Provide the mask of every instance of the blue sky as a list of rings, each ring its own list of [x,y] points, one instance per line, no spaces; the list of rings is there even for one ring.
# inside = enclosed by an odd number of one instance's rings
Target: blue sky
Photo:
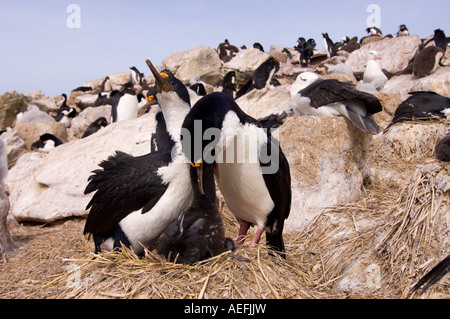
[[[250,46],[255,42],[260,42],[268,51],[271,44],[293,47],[299,36],[316,39],[319,49],[323,48],[321,33],[326,31],[335,42],[346,35],[364,37],[368,19],[372,12],[366,12],[369,4],[377,4],[380,9],[381,28],[385,34],[397,32],[399,24],[406,24],[412,33],[424,37],[431,35],[436,28],[440,28],[450,35],[450,0],[413,1],[397,0],[366,0],[318,1],[282,0],[277,1],[259,0],[188,0],[156,1],[152,0],[106,1],[19,0],[19,1],[0,1],[0,94],[13,90],[23,93],[29,93],[39,90],[50,96],[66,93],[88,81],[107,75],[125,71],[134,65],[144,73],[149,74],[144,60],[148,58],[158,66],[165,57],[175,52],[187,50],[203,45],[215,47],[227,37],[232,44]],[[73,12],[65,12],[69,4],[77,4],[80,9],[80,28],[69,28],[66,21]]]

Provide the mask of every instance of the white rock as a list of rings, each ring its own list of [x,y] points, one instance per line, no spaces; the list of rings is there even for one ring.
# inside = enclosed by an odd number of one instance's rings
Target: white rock
[[[227,73],[232,71],[236,72],[236,85],[239,86],[246,84],[253,76],[254,71],[263,63],[269,58],[269,55],[257,49],[251,48],[242,50],[230,61],[223,65],[222,72],[222,77],[224,77]]]
[[[450,98],[450,67],[441,67],[432,75],[422,78],[418,78],[411,74],[395,76],[387,82],[381,92],[383,93],[398,94],[400,95],[402,100],[406,100],[409,96],[407,93],[417,91],[431,91]]]
[[[210,47],[204,46],[199,47],[191,50],[175,53],[163,60],[162,67],[173,72],[177,78],[187,85],[193,77],[198,76],[199,80],[203,81],[211,85],[215,86],[220,82],[221,62],[219,57],[216,51]]]
[[[286,229],[293,230],[299,230],[330,206],[347,203],[359,196],[364,179],[370,173],[366,161],[366,153],[372,137],[356,128],[348,121],[342,117],[326,118],[297,117],[287,119],[279,129],[279,137],[281,146],[290,164],[293,197],[290,215],[286,222]]]
[[[360,72],[364,72],[366,64],[366,56],[368,51],[376,50],[382,58],[380,62],[381,68],[393,73],[397,73],[405,69],[409,62],[415,55],[421,42],[420,36],[414,35],[413,36],[409,36],[394,38],[386,38],[377,42],[370,43],[351,53],[346,62],[352,68],[355,73]]]
[[[283,111],[283,105],[288,102],[291,98],[287,85],[283,85],[272,88],[266,88],[259,90],[254,89],[248,93],[236,100],[236,103],[241,107],[244,112],[257,119],[261,119],[266,117],[272,114],[281,114]]]
[[[84,190],[87,184],[87,180],[93,170],[98,169],[98,163],[119,150],[136,156],[145,154],[150,151],[150,137],[155,126],[154,115],[150,114],[133,120],[114,123],[99,132],[84,139],[77,140],[61,145],[50,153],[32,152],[22,155],[14,168],[10,170],[6,183],[10,191],[11,213],[18,221],[28,221],[49,222],[72,216],[86,216],[88,212],[84,209],[93,194],[84,195]]]
[[[99,118],[104,116],[107,121],[111,118],[111,105],[103,105],[98,107],[89,107],[85,109],[79,114],[74,118],[72,120],[70,129],[68,129],[68,139],[70,140],[77,139],[81,138],[88,126]]]

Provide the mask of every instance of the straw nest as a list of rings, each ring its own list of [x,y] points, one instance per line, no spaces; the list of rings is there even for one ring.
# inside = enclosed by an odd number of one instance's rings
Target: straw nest
[[[153,251],[146,251],[146,256],[140,259],[132,252],[124,248],[122,252],[103,253],[98,255],[92,255],[93,244],[82,236],[83,219],[71,219],[57,225],[38,226],[12,225],[13,238],[21,245],[20,251],[7,254],[0,263],[0,298],[183,298],[187,299],[204,298],[395,298],[421,297],[410,293],[410,287],[448,253],[449,243],[447,179],[450,173],[445,165],[433,162],[418,167],[407,186],[400,190],[373,185],[364,190],[364,194],[359,200],[344,206],[331,207],[322,213],[301,232],[285,234],[287,261],[272,255],[264,245],[240,248],[233,254],[228,252],[209,260],[192,265],[181,265],[168,262]],[[450,298],[450,283],[447,277],[426,292],[426,296]],[[228,236],[235,236],[238,226],[230,212],[222,205],[225,228]],[[370,278],[364,277],[368,265],[377,265],[380,270],[379,282],[369,285]],[[347,280],[360,283],[361,289],[347,289],[343,283]]]

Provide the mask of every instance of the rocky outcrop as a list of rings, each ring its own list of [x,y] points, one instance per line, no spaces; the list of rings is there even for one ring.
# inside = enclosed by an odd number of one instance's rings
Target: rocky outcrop
[[[270,57],[268,54],[257,49],[249,48],[240,51],[232,60],[227,63],[223,65],[222,72],[222,78],[229,72],[234,71],[236,74],[236,85],[239,86],[245,85],[252,77],[255,70]]]
[[[87,184],[87,180],[93,170],[98,169],[98,163],[104,160],[118,150],[137,156],[148,153],[150,149],[150,136],[155,126],[154,115],[149,114],[143,116],[138,119],[114,123],[99,132],[84,139],[77,140],[61,145],[49,153],[35,152],[30,152],[23,154],[11,170],[6,181],[10,191],[11,213],[13,217],[19,221],[27,221],[50,222],[72,216],[87,216],[85,208],[92,195],[84,196],[84,190]]]
[[[366,160],[367,151],[371,140],[371,136],[360,131],[344,118],[324,118],[298,117],[289,119],[279,128],[279,137],[282,148],[290,164],[291,171],[293,199],[291,212],[286,224],[287,229],[298,230],[313,220],[315,216],[332,206],[346,203],[353,200],[359,196],[364,180],[368,176],[369,172]]]
[[[176,77],[186,84],[188,84],[193,77],[198,76],[199,80],[216,87],[220,80],[221,62],[216,51],[210,47],[202,46],[191,50],[175,53],[163,60],[162,67],[169,70],[174,73]]]
[[[16,115],[20,112],[27,110],[27,105],[26,101],[25,96],[17,92],[13,91],[11,92],[7,92],[0,96],[0,130],[6,130],[7,127],[12,127],[16,119]]]
[[[382,58],[380,65],[382,69],[386,69],[390,73],[395,74],[403,70],[407,67],[409,62],[415,55],[421,43],[420,36],[414,35],[412,36],[394,38],[385,38],[380,41],[370,43],[351,53],[346,62],[353,70],[353,72],[364,72],[365,68],[367,51],[376,50]]]

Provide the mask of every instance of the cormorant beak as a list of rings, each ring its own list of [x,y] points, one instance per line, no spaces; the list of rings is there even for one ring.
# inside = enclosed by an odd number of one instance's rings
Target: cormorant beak
[[[165,92],[169,92],[174,91],[174,87],[169,83],[168,78],[169,76],[165,73],[159,73],[155,68],[151,62],[151,61],[147,59],[146,62],[156,80],[157,88],[158,93]]]
[[[192,167],[195,167],[197,172],[198,185],[200,193],[203,195],[205,195],[203,185],[203,161],[204,160],[200,159],[198,161],[194,163],[192,162],[190,163]]]

